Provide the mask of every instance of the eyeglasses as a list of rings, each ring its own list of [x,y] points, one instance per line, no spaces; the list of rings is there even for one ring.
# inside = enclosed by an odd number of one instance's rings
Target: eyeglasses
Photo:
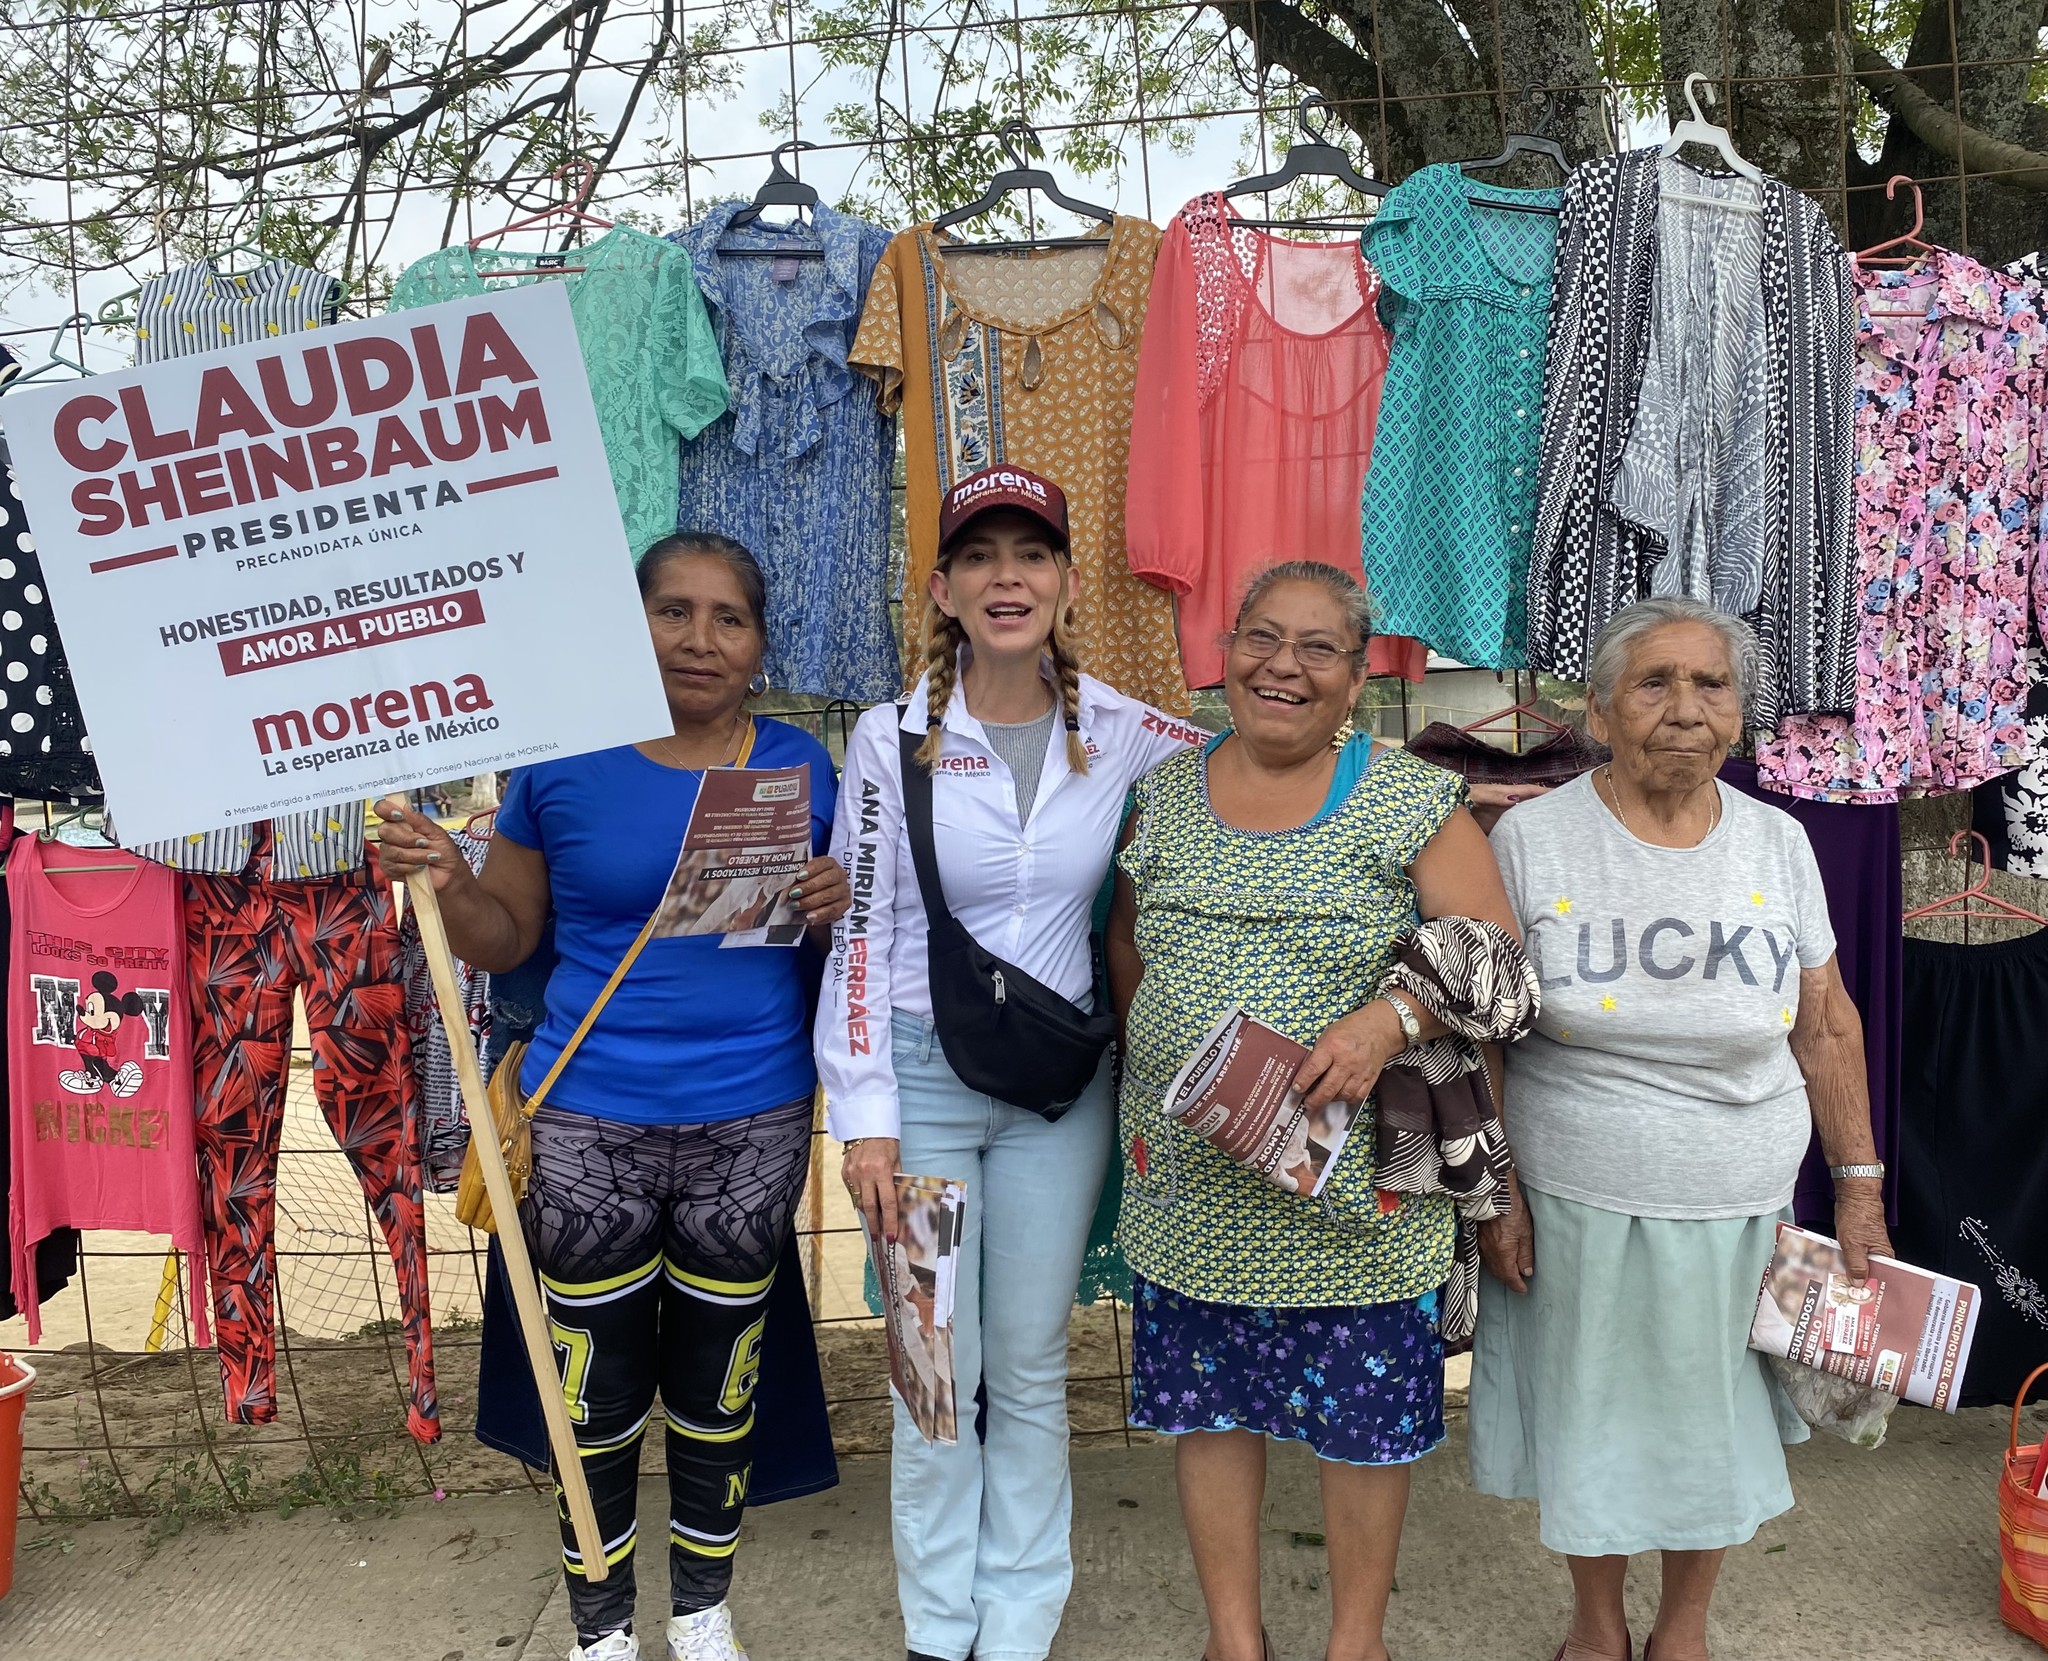
[[[1346,649],[1326,640],[1316,639],[1303,640],[1284,636],[1267,629],[1254,627],[1231,632],[1224,637],[1227,645],[1255,661],[1265,661],[1275,656],[1282,646],[1293,646],[1296,662],[1306,671],[1314,673],[1331,669],[1341,662],[1358,658],[1365,648]]]

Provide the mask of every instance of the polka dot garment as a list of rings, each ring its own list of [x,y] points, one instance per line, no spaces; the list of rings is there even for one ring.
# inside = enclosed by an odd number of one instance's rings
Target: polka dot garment
[[[79,710],[66,658],[46,593],[35,541],[20,501],[4,434],[0,432],[0,794],[37,799],[64,800],[100,797],[101,781]]]

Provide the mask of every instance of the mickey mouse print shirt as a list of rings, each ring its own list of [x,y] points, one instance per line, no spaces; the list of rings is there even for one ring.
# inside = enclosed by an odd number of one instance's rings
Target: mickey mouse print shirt
[[[8,989],[10,1122],[13,1181],[9,1218],[12,1282],[33,1344],[40,1332],[33,1267],[35,1244],[59,1226],[162,1233],[187,1254],[194,1280],[190,1302],[198,1342],[208,1342],[193,1102],[194,1067],[178,877],[169,870],[127,854],[84,849],[21,835],[8,850],[7,882],[12,920]]]
[[[1801,972],[1824,965],[1837,950],[1818,866],[1803,828],[1784,812],[1719,784],[1720,820],[1697,847],[1676,850],[1644,843],[1622,826],[1587,775],[1503,815],[1490,840],[1543,992],[1537,1030],[1509,1051],[1506,1086],[1518,1168],[1525,1184],[1548,1194],[1633,1216],[1739,1219],[1773,1213],[1789,1203],[1812,1130],[1806,1088],[1788,1041],[1798,1014]]]

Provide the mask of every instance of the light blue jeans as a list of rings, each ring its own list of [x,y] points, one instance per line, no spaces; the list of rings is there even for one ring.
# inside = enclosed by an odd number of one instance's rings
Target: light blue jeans
[[[1066,1401],[1069,1322],[1088,1233],[1107,1169],[1113,1118],[1108,1060],[1079,1101],[1056,1123],[967,1089],[947,1064],[930,1020],[894,1017],[893,1057],[901,1104],[901,1170],[965,1181],[967,1201],[952,1325],[960,1441],[927,1445],[899,1399],[893,1403],[892,1520],[899,1595],[910,1650],[952,1661],[1040,1661],[1051,1647],[1071,1587],[1069,1434]],[[987,1388],[986,1438],[974,1435],[973,1401],[977,1379]]]

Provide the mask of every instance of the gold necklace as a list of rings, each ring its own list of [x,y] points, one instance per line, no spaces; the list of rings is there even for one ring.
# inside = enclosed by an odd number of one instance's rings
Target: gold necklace
[[[1612,774],[1612,768],[1611,763],[1603,765],[1600,771],[1606,776],[1608,794],[1622,828],[1633,836],[1633,832],[1627,821]],[[1697,846],[1712,834],[1718,823],[1721,810],[1717,784],[1710,814],[1710,819],[1707,829],[1693,846]]]
[[[728,751],[732,752],[731,759],[736,760],[738,751],[741,746],[738,740],[750,718],[743,709],[736,715],[733,729],[721,751],[721,757]],[[673,747],[675,740],[673,733],[659,741],[663,745],[671,765],[682,771],[704,772],[705,768],[691,767],[679,760]],[[723,760],[710,765],[720,766],[727,765],[728,761]]]

